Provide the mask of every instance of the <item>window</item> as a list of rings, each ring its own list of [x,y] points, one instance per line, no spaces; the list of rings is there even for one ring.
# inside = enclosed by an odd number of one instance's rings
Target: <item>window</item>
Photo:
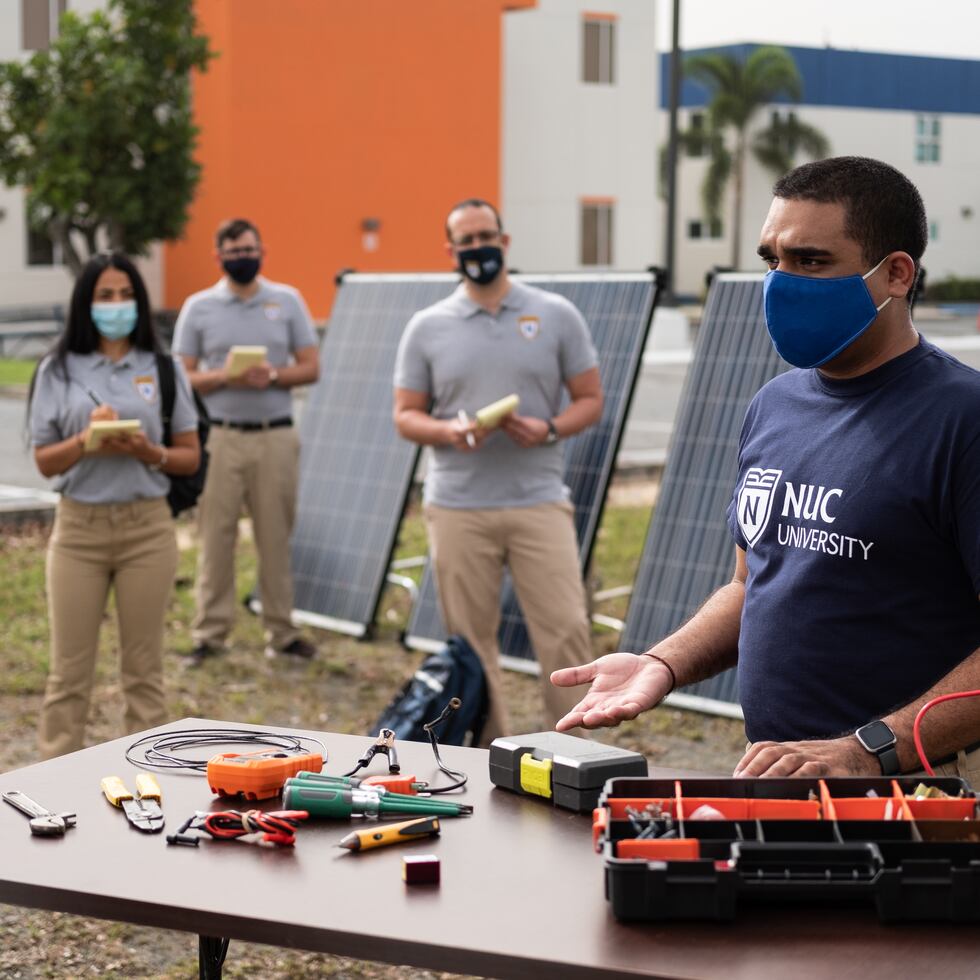
[[[609,200],[592,200],[581,202],[581,264],[588,266],[607,266],[613,264],[613,215],[614,203]]]
[[[723,237],[723,223],[719,220],[709,221],[698,219],[688,221],[687,226],[687,237],[692,240],[707,239],[719,239]]]
[[[53,243],[49,237],[43,232],[28,228],[27,233],[27,265],[32,266],[50,266],[61,264],[61,249]]]
[[[38,50],[48,48],[51,40],[57,33],[58,20],[66,9],[67,0],[21,0],[22,49],[27,50]]]
[[[614,16],[602,14],[585,14],[583,22],[583,67],[582,80],[588,83],[615,84],[615,35],[616,21]]]
[[[940,140],[941,134],[940,117],[919,115],[916,120],[916,135],[915,158],[918,163],[940,163]]]
[[[691,112],[687,144],[687,156],[694,158],[703,156],[706,151],[706,140],[707,132],[706,117],[703,112]]]

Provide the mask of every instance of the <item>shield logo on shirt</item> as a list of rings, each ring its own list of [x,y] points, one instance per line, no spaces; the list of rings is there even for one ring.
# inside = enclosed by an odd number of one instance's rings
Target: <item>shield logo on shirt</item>
[[[749,546],[754,546],[766,528],[771,514],[776,489],[782,474],[781,470],[752,467],[747,471],[738,495],[737,506],[737,519]]]
[[[139,376],[134,379],[134,383],[139,394],[147,403],[153,403],[156,398],[156,380],[151,376]]]
[[[274,321],[279,319],[281,315],[281,306],[277,303],[266,303],[263,308],[267,318]]]
[[[518,326],[522,336],[527,340],[532,340],[538,335],[540,328],[540,319],[536,316],[521,316],[518,320]]]

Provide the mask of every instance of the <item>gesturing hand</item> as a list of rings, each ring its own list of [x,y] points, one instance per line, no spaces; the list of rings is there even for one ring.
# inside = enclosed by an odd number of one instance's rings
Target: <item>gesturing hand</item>
[[[587,665],[562,669],[551,673],[551,682],[560,687],[571,687],[591,682],[591,687],[581,701],[555,725],[557,731],[566,731],[578,725],[585,728],[612,727],[623,721],[631,719],[660,702],[671,689],[673,681],[667,668],[655,660],[630,653],[615,653],[606,655]]]

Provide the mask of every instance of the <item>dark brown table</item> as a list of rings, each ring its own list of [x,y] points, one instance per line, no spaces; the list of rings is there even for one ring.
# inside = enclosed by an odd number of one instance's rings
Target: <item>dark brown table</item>
[[[610,978],[643,976],[669,978],[875,978],[934,977],[951,980],[980,977],[980,933],[975,926],[881,926],[872,908],[747,907],[737,924],[627,925],[616,922],[604,898],[602,859],[591,850],[590,819],[491,787],[484,750],[445,747],[445,762],[471,776],[464,799],[476,806],[473,817],[444,820],[442,837],[352,855],[334,846],[351,824],[319,823],[300,828],[295,849],[273,850],[204,840],[198,848],[168,846],[163,838],[195,810],[211,809],[212,797],[202,775],[158,773],[168,825],[163,835],[140,835],[100,794],[99,779],[118,774],[133,789],[135,770],[122,757],[131,737],[0,775],[0,790],[19,789],[53,809],[77,811],[78,826],[61,839],[32,838],[25,818],[6,804],[0,808],[0,902],[170,929],[462,973],[505,978]],[[431,851],[441,857],[442,881],[439,886],[406,886],[401,879],[401,857]],[[315,733],[328,746],[327,772],[346,772],[371,741],[365,738]],[[427,744],[398,743],[401,770],[435,782],[438,774]],[[190,718],[163,728],[230,727],[220,722]],[[386,771],[380,756],[370,771]]]

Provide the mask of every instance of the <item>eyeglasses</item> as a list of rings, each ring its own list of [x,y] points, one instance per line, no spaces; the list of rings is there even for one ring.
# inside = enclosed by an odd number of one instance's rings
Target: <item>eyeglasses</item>
[[[258,257],[260,254],[260,247],[242,247],[225,249],[220,252],[222,258],[245,258]]]
[[[465,248],[477,243],[481,245],[491,244],[497,241],[501,238],[501,232],[498,230],[487,230],[463,235],[451,242],[457,247]]]

